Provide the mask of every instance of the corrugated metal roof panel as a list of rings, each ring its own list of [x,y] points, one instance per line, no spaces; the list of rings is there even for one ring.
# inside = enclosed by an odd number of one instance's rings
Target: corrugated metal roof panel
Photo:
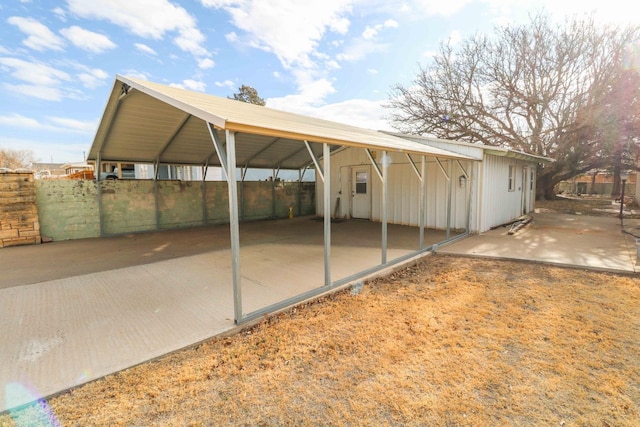
[[[186,164],[204,164],[210,159],[209,164],[220,164],[216,156],[212,156],[213,146],[206,123],[211,123],[219,129],[236,131],[236,165],[261,168],[302,168],[311,161],[302,141],[331,144],[335,146],[352,146],[383,150],[398,151],[444,158],[469,159],[466,156],[375,131],[277,110],[137,79],[117,76],[115,83],[89,154],[88,159],[95,161],[100,153],[101,160],[145,162],[155,162],[159,155],[161,163]],[[223,143],[225,132],[218,132]],[[188,115],[193,116],[184,123]]]

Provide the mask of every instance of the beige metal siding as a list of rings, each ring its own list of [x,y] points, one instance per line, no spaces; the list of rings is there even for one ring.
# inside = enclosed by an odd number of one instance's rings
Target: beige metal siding
[[[481,203],[482,203],[482,222],[481,231],[486,231],[493,227],[498,226],[518,218],[522,213],[522,193],[525,188],[522,181],[522,171],[523,167],[535,166],[534,164],[525,162],[511,158],[494,156],[486,154],[483,163],[483,191]],[[511,165],[515,167],[515,187],[514,191],[508,191],[509,167]]]
[[[351,167],[370,166],[371,212],[371,220],[380,222],[382,217],[381,204],[381,182],[370,161],[366,155],[364,149],[348,148],[332,155],[331,162],[331,212],[340,218],[351,218]],[[389,178],[388,223],[417,226],[419,222],[419,197],[420,183],[406,156],[400,153],[389,153]],[[429,228],[445,229],[447,222],[448,181],[432,157],[427,157],[427,216],[425,225]],[[451,226],[454,229],[464,229],[466,225],[466,188],[459,188],[458,177],[463,173],[454,161],[453,175],[454,183],[453,190]],[[319,179],[316,185],[317,202],[316,207],[316,215],[323,215],[323,193],[324,189]],[[461,162],[467,172],[471,172],[472,162]],[[420,170],[420,156],[411,156]],[[376,152],[378,164],[381,160],[382,151]],[[336,213],[336,203],[339,196],[341,200],[339,208]],[[448,161],[444,159],[443,164],[448,173]]]

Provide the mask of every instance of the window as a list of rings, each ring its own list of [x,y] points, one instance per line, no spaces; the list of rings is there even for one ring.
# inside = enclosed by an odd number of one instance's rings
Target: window
[[[366,194],[367,190],[368,172],[364,171],[359,171],[357,172],[356,173],[356,194]]]
[[[516,167],[512,165],[509,165],[508,185],[508,191],[515,191],[515,173]]]
[[[533,168],[530,173],[530,191],[533,191],[535,182],[535,174]]]

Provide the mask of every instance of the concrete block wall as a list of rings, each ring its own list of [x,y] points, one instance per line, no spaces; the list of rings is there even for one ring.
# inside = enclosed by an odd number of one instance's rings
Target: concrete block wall
[[[97,214],[98,210],[97,188],[93,181],[83,180],[49,179],[36,180],[36,192],[42,236],[49,237],[55,240],[64,240],[96,237],[100,235],[100,220]]]
[[[69,180],[39,180],[36,187],[42,234],[56,240],[64,240],[158,230],[174,229],[229,222],[228,191],[226,182],[214,181],[193,181],[111,180],[101,181],[99,193],[95,181]],[[289,216],[289,206],[294,208],[294,216],[315,214],[315,183],[275,183],[262,181],[238,183],[240,221],[246,221]]]
[[[37,244],[41,243],[40,228],[36,198],[36,190],[34,184],[33,173],[0,172],[0,248],[19,245]]]

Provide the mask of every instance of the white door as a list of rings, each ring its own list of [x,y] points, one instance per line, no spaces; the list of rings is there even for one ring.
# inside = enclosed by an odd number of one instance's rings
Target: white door
[[[366,166],[361,167],[356,167],[352,168],[352,217],[360,219],[370,219],[371,201],[370,176],[370,167]]]

